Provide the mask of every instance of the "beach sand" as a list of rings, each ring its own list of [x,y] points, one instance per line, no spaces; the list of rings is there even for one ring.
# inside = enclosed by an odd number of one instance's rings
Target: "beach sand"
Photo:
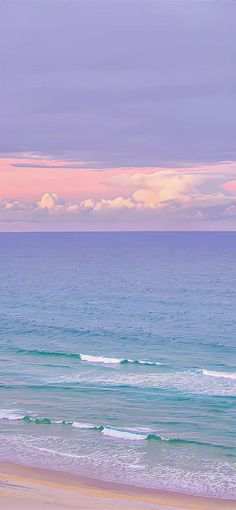
[[[67,510],[71,509],[86,510],[135,510],[153,509],[158,510],[172,510],[176,509],[187,510],[236,510],[236,501],[210,498],[196,497],[170,492],[150,490],[112,483],[107,483],[80,477],[66,473],[22,466],[3,462],[0,465],[0,510]]]

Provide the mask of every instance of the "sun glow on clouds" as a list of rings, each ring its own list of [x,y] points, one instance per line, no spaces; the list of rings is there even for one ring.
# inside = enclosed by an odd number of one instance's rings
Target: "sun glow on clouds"
[[[132,229],[132,225],[141,222],[144,228],[179,228],[187,223],[190,229],[198,222],[199,226],[208,221],[230,220],[233,229],[236,216],[236,188],[235,184],[236,164],[229,162],[213,165],[192,166],[181,168],[84,168],[84,162],[49,159],[22,155],[20,159],[9,157],[0,159],[0,187],[2,197],[0,201],[0,223],[41,223],[46,229],[48,222],[62,223],[79,222],[79,227],[83,229],[83,224],[100,229],[106,220],[116,228],[125,223],[128,229]]]
[[[58,197],[55,193],[44,193],[39,202],[38,203],[38,207],[44,209],[52,210],[56,208],[57,206],[64,205],[64,201]]]

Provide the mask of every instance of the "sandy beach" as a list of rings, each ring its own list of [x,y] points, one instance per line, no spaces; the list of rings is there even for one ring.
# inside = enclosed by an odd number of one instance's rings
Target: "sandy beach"
[[[49,509],[54,510],[58,509],[65,510],[69,509],[88,510],[100,510],[117,509],[121,510],[138,509],[172,510],[176,509],[187,510],[207,510],[214,509],[231,510],[235,509],[235,501],[211,498],[195,497],[182,494],[154,490],[150,490],[112,483],[107,483],[79,477],[66,473],[22,466],[3,462],[0,465],[0,510],[26,510],[30,509],[39,510]]]

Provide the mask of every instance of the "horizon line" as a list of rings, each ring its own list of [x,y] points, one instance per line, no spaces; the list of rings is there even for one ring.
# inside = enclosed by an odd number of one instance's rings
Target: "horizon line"
[[[143,233],[164,233],[162,234],[169,233],[206,233],[236,233],[236,229],[234,230],[83,230],[79,231],[75,230],[68,231],[58,230],[43,230],[39,231],[31,230],[9,231],[4,231],[0,230],[0,234],[46,234],[44,233],[51,234],[99,234],[110,233],[115,234],[122,233],[127,234],[134,233],[138,234]]]

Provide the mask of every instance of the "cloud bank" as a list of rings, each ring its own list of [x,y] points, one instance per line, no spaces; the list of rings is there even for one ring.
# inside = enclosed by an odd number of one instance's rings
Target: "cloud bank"
[[[80,181],[83,185],[84,174],[78,173],[77,198],[69,199],[53,190],[46,190],[34,201],[6,198],[2,198],[0,202],[0,224],[26,224],[45,229],[67,225],[67,228],[77,230],[123,230],[140,230],[144,229],[155,230],[169,229],[173,230],[210,229],[235,229],[236,211],[236,192],[233,185],[236,166],[234,163],[225,163],[214,167],[209,167],[138,169],[126,169],[97,171],[97,176],[101,181],[101,187],[95,190],[92,195],[80,196]]]

